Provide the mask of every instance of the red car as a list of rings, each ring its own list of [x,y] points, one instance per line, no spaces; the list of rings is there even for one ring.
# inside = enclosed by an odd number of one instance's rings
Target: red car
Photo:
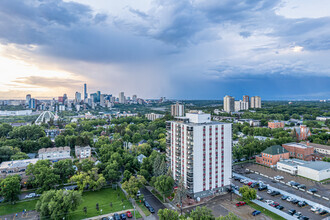
[[[127,210],[126,215],[128,218],[132,218],[132,215],[130,211],[128,211]]]
[[[236,204],[237,207],[242,206],[246,204],[246,202],[240,201],[237,203]]]
[[[279,203],[275,202],[271,204],[270,205],[270,206],[275,207],[276,207],[280,204]]]
[[[253,182],[250,182],[246,185],[251,186]]]

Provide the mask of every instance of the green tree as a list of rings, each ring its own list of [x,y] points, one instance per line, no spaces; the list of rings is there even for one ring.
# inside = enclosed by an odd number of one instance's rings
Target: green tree
[[[36,205],[36,209],[40,214],[42,218],[49,219],[63,219],[67,217],[70,212],[71,211],[75,211],[82,202],[82,197],[81,192],[74,191],[58,190],[49,190],[51,191],[44,192],[41,196]]]
[[[244,186],[239,189],[239,193],[242,195],[242,199],[247,202],[251,200],[257,199],[256,198],[256,190],[253,188],[251,188],[245,185],[246,186]]]
[[[135,133],[132,138],[132,142],[135,144],[139,143],[138,142],[142,140],[142,137],[140,133]]]
[[[48,148],[52,147],[52,142],[50,138],[48,137],[42,137],[38,140],[39,148],[39,149],[44,148]]]
[[[21,191],[21,184],[20,186],[21,177],[18,175],[11,175],[13,176],[8,176],[0,182],[0,190],[1,188],[0,195],[4,196],[4,200],[9,202],[13,203],[18,200],[19,200],[19,197],[18,197]]]
[[[12,156],[20,152],[19,148],[8,146],[4,146],[0,147],[0,163],[4,161],[9,161],[11,157]]]
[[[26,153],[20,152],[19,152],[15,154],[10,157],[10,160],[18,160],[29,159],[29,157]]]
[[[86,172],[90,171],[94,166],[94,162],[93,161],[88,159],[86,159],[82,160],[79,164],[78,162],[76,165],[79,171]]]
[[[11,132],[13,128],[12,127],[12,126],[6,123],[2,123],[4,124],[0,124],[0,137],[7,137],[9,133],[10,132]]]
[[[188,192],[185,186],[183,178],[181,178],[178,185],[175,195],[174,199],[180,206],[181,214],[182,216],[182,204],[183,200],[187,197]]]
[[[113,183],[114,182],[118,181],[120,177],[119,165],[117,165],[119,164],[115,161],[111,163],[109,162],[103,172],[105,179]],[[124,174],[124,179],[125,177],[125,172]]]
[[[42,127],[37,125],[34,125],[30,126],[29,125],[25,126],[15,127],[9,134],[10,137],[15,139],[26,140],[37,140],[40,138],[45,136],[45,132],[43,131]]]
[[[132,173],[130,171],[126,170],[125,170],[123,174],[123,182],[127,181],[128,180],[129,180],[132,175]]]
[[[170,194],[172,192],[174,183],[174,179],[170,176],[164,175],[160,175],[162,176],[157,177],[155,182],[154,185],[157,190],[163,195],[163,199],[165,203],[165,196],[166,194]]]
[[[176,211],[168,209],[160,209],[157,214],[158,214],[159,219],[162,220],[179,220],[179,213]]]
[[[48,160],[40,160],[35,164],[29,164],[26,170],[26,174],[29,176],[28,181],[28,182],[32,184],[33,187],[38,188],[36,191],[39,194],[45,191],[52,189],[55,185],[59,183],[60,179],[60,176],[55,174],[54,171],[51,166],[51,162]]]
[[[122,187],[128,194],[130,198],[136,198],[137,193],[139,190],[146,182],[145,178],[143,176],[137,175],[137,177],[133,176],[128,180],[130,181],[125,181],[122,185]]]
[[[87,172],[80,172],[70,178],[70,181],[73,182],[77,183],[77,185],[80,191],[82,191],[85,189],[90,189],[93,191],[99,190],[100,189],[105,185],[106,181],[102,174],[98,174],[98,168],[93,168]]]
[[[53,170],[56,175],[59,175],[62,182],[62,183],[67,181],[70,177],[74,175],[75,171],[72,160],[68,159],[64,159],[66,160],[61,160],[53,164]]]
[[[195,210],[191,211],[190,216],[191,219],[192,217],[192,220],[214,220],[215,218],[212,213],[212,210],[204,206],[198,206]]]
[[[59,135],[55,137],[55,146],[58,147],[64,147],[65,145],[65,136],[61,135]]]

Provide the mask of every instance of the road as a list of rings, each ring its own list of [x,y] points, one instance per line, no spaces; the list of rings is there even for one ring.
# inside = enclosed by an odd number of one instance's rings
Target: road
[[[143,195],[144,195],[145,200],[154,208],[155,212],[155,213],[151,215],[156,219],[158,219],[158,215],[157,214],[159,209],[162,209],[167,208],[150,192],[147,188],[143,188],[140,190]],[[151,219],[148,215],[149,218]]]
[[[264,202],[266,200],[272,200],[279,203],[281,205],[285,207],[282,211],[286,212],[290,209],[295,209],[298,213],[298,211],[302,213],[303,215],[308,217],[311,219],[316,220],[325,218],[327,216],[321,216],[310,211],[311,206],[300,207],[289,202],[282,200],[281,199],[281,195],[277,196],[271,196],[267,194],[267,190],[263,190],[265,191],[257,191],[258,195],[264,198]],[[296,198],[301,201],[301,200],[305,200],[308,203],[314,203],[293,194],[291,194],[282,190],[280,190],[271,186],[267,188],[280,191],[283,194]],[[233,185],[234,184],[240,187],[245,184],[243,184],[238,181],[233,181]],[[244,176],[238,174],[234,174],[234,175],[241,176],[244,178],[248,179],[252,180],[251,179]]]

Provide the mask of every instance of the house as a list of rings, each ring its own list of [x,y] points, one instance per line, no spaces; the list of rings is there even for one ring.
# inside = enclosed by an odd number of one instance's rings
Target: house
[[[297,143],[293,142],[295,143],[290,143],[282,144],[282,148],[283,147],[288,151],[290,152],[290,156],[291,158],[295,158],[303,160],[307,160],[308,159],[307,155],[308,156],[314,153],[314,147],[310,146],[301,143]]]
[[[272,167],[276,165],[279,160],[284,159],[289,159],[289,151],[286,150],[286,149],[279,145],[274,145],[269,147],[262,152],[261,151],[261,156],[257,156],[256,158],[256,162],[260,164]]]
[[[141,144],[147,143],[147,141],[143,139],[143,141],[142,139],[139,143],[138,141],[138,146],[143,145]]]
[[[78,146],[75,146],[75,154],[77,158],[82,159],[89,158],[91,155],[91,147],[89,146],[82,147]]]
[[[292,132],[293,135],[295,135],[298,141],[305,140],[307,140],[308,137],[311,136],[311,132],[309,128],[305,125],[300,125],[299,127],[295,127]]]
[[[137,156],[137,159],[139,163],[142,163],[144,158],[146,158],[146,156],[142,154],[141,154]]]

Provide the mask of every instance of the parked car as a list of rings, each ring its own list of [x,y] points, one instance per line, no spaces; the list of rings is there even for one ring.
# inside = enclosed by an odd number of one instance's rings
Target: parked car
[[[281,210],[284,209],[284,206],[280,205],[276,206],[276,210],[277,209]]]
[[[251,181],[247,180],[246,180],[242,183],[247,184]]]
[[[321,215],[325,215],[329,212],[325,210],[324,210],[320,210],[319,213]]]
[[[243,178],[241,178],[240,181],[242,183],[246,180]]]
[[[296,188],[299,184],[300,186],[300,183],[293,181],[289,181],[291,182],[287,182],[292,186],[296,186]]]
[[[254,188],[259,185],[258,182],[254,182],[249,186],[253,188]]]
[[[306,185],[302,184],[301,184],[297,186],[299,189],[306,189]]]
[[[299,207],[303,207],[307,205],[308,205],[305,201],[302,201],[298,202],[298,204]]]
[[[319,191],[315,188],[312,188],[307,191],[314,193],[315,193]]]
[[[288,200],[286,199],[290,196],[284,195],[280,198],[283,200]]]
[[[254,183],[250,181],[247,185],[250,186]]]
[[[252,215],[255,216],[260,214],[262,212],[260,211],[256,210],[252,212]]]
[[[268,192],[266,193],[270,194],[274,191],[270,189],[266,191]]]
[[[234,180],[239,181],[241,180],[241,177],[235,176],[234,175]]]
[[[274,202],[270,204],[270,206],[275,207],[279,206],[279,203],[278,202]]]
[[[127,210],[126,215],[128,218],[132,218],[132,214],[129,210],[128,212]]]
[[[265,190],[268,188],[266,185],[262,185],[258,187],[259,192],[260,191]]]
[[[300,216],[299,219],[302,220],[308,220],[310,219],[306,216]]]
[[[312,206],[311,209],[312,212],[316,212],[320,210],[320,208],[315,206]]]
[[[147,206],[147,208],[151,206],[149,204],[145,199],[144,204],[146,208]]]
[[[289,212],[288,213],[293,216],[296,212],[296,210],[295,209],[291,209],[287,211]]]
[[[285,178],[282,176],[275,176],[274,179],[279,180],[281,180]]]
[[[142,195],[141,194],[140,190],[138,191],[136,196],[138,197]]]
[[[280,195],[280,192],[278,191],[273,191],[273,192],[269,194],[272,196]]]
[[[264,200],[263,199],[263,197],[261,197],[258,195],[256,195],[256,199],[260,201]]]
[[[36,196],[36,194],[35,193],[31,193],[27,195],[26,194],[25,199],[30,198],[32,198]]]
[[[291,201],[293,204],[297,204],[299,201],[300,200],[294,199]]]
[[[265,203],[269,205],[275,202],[272,200],[266,200]]]
[[[120,220],[120,217],[118,213],[115,213],[114,215],[114,219],[116,220]]]
[[[126,220],[126,216],[125,213],[123,213],[120,215],[121,219],[122,220]]]
[[[246,202],[242,201],[240,201],[237,203],[236,204],[237,207],[242,206],[246,204]]]
[[[113,216],[109,216],[108,219],[109,220],[115,220]]]
[[[153,207],[149,206],[148,209],[150,213],[155,213],[155,211]]]
[[[289,197],[287,199],[288,202],[292,202],[294,199],[295,198]]]
[[[294,215],[294,217],[298,218],[303,215],[302,214],[301,212],[296,212]]]

